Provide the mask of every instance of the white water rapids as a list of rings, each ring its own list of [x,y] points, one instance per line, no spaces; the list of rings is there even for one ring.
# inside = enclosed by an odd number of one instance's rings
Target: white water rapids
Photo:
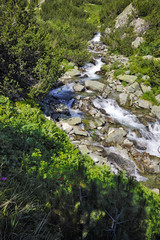
[[[120,107],[118,105],[116,101],[112,99],[108,99],[98,98],[94,100],[93,99],[93,103],[96,108],[105,110],[106,114],[108,114],[111,118],[115,120],[119,123],[129,128],[129,131],[127,137],[130,140],[135,141],[141,146],[143,146],[147,149],[143,150],[138,150],[140,151],[144,151],[150,154],[155,156],[160,157],[160,123],[157,119],[154,123],[148,123],[147,127],[142,124],[137,118],[136,115],[132,114],[131,112]],[[139,138],[134,130],[138,130],[141,136]]]

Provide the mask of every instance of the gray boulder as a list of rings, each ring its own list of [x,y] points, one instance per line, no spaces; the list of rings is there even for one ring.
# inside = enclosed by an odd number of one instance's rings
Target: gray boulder
[[[128,94],[124,93],[120,93],[122,94],[119,94],[119,97],[120,105],[126,105],[128,97]]]
[[[88,154],[90,152],[86,145],[79,145],[79,150],[84,154]]]
[[[134,31],[137,35],[144,34],[147,29],[149,29],[149,25],[147,21],[141,18],[136,18],[138,19],[134,19],[131,23],[130,25],[134,27]]]
[[[91,90],[96,91],[103,92],[103,91],[105,87],[105,85],[104,84],[97,81],[86,80],[85,83],[86,88],[90,89]]]
[[[151,87],[143,84],[144,83],[139,84],[141,85],[141,88],[143,93],[149,91],[151,91]]]
[[[134,8],[132,4],[131,4],[125,8],[123,12],[119,15],[117,17],[115,21],[115,29],[121,28],[125,26],[128,22],[131,17],[132,17],[135,12],[136,14],[136,9]]]
[[[104,163],[109,166],[110,166],[110,165],[107,160],[107,158],[104,158],[96,153],[90,153],[89,155],[93,160],[95,163],[104,164]]]
[[[151,102],[143,99],[139,99],[136,103],[137,103],[139,107],[146,109],[150,109],[152,105]]]
[[[108,133],[106,137],[106,143],[115,143],[122,144],[123,140],[124,142],[124,138],[127,134],[127,132],[122,128],[109,128]]]
[[[121,81],[124,81],[130,84],[132,84],[137,80],[137,76],[133,75],[121,75],[117,76],[117,79]]]
[[[63,130],[67,133],[72,132],[70,131],[74,128],[73,127],[69,125],[69,124],[65,122],[61,122],[61,126]]]
[[[74,125],[72,126],[80,124],[82,121],[80,117],[73,117],[71,118],[67,120],[66,119],[66,123],[70,124],[68,125]]]
[[[138,83],[136,82],[134,82],[134,83],[127,87],[126,89],[127,89],[129,93],[133,93],[137,91],[140,87]]]
[[[151,109],[152,114],[154,114],[159,120],[160,118],[160,106],[158,106],[154,105],[153,107],[152,105],[152,111]]]
[[[73,126],[73,130],[69,133],[72,134],[83,136],[88,136],[88,133],[84,130],[78,126]]]
[[[81,92],[85,90],[83,89],[85,89],[83,85],[77,84],[75,85],[73,86],[75,87],[73,87],[76,92]]]
[[[145,41],[143,37],[137,37],[132,43],[133,48],[137,49],[135,48],[137,48]]]

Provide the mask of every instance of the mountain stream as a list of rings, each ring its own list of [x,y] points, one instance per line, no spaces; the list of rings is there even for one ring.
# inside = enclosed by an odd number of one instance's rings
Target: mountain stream
[[[53,99],[48,106],[52,105],[52,101],[57,101],[64,106],[66,106],[65,111],[69,111],[67,117],[61,115],[60,119],[75,117],[81,118],[82,120],[87,119],[91,119],[87,114],[87,107],[79,109],[79,102],[85,99],[89,99],[88,105],[92,105],[97,111],[101,111],[106,119],[110,119],[113,127],[118,126],[119,129],[123,128],[126,132],[126,138],[129,142],[134,143],[135,149],[141,156],[142,153],[145,155],[141,157],[142,160],[147,153],[146,157],[147,156],[152,156],[156,158],[156,161],[158,161],[157,166],[159,166],[160,150],[160,122],[155,119],[154,121],[143,123],[140,118],[135,115],[132,111],[119,106],[116,100],[112,97],[103,98],[101,94],[95,92],[95,91],[85,88],[85,92],[82,92],[77,94],[74,90],[75,82],[84,85],[86,80],[97,81],[104,81],[102,76],[96,73],[100,71],[103,65],[102,57],[101,53],[104,51],[99,49],[99,44],[103,50],[104,46],[100,40],[101,35],[98,32],[90,42],[92,47],[89,47],[89,51],[93,53],[94,59],[94,63],[87,63],[84,67],[80,68],[81,72],[80,76],[71,78],[62,86],[52,90],[49,94],[48,98]],[[111,154],[116,154],[126,160],[131,163],[125,168],[121,167],[120,170],[126,170],[130,176],[134,176],[138,181],[146,181],[150,175],[146,173],[146,169],[138,166],[137,162],[134,159],[130,154],[125,154],[125,152],[121,146],[119,147],[113,145],[109,146],[103,145],[103,141],[97,139],[93,141],[89,142],[89,138],[88,138],[81,136],[81,140],[83,138],[85,139],[83,143],[87,142],[88,146],[96,146],[100,148],[103,152],[107,151]],[[59,121],[59,117],[56,119],[54,114],[51,114],[52,112],[49,106],[45,114],[57,121]],[[117,162],[115,165],[113,160],[110,164],[111,170],[116,173],[118,172],[117,167]],[[100,126],[93,130],[97,133],[98,129],[103,128]],[[80,126],[84,129],[83,120]],[[106,120],[105,126],[108,126],[108,121]],[[151,187],[157,186],[154,182]],[[72,135],[71,140],[75,140]],[[129,167],[133,170],[128,171]],[[101,132],[97,135],[101,136]],[[89,137],[92,135],[89,132]],[[45,103],[47,106],[47,101]],[[92,119],[96,118],[94,117],[94,115]],[[102,156],[106,156],[105,154]]]

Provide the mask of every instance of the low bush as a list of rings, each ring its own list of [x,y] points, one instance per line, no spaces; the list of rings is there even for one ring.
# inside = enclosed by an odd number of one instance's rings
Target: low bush
[[[96,166],[88,156],[83,156],[70,142],[64,132],[57,128],[55,124],[44,117],[38,108],[29,106],[23,102],[12,103],[6,98],[0,95],[0,152],[1,162],[0,169],[3,180],[0,180],[0,235],[1,239],[11,240],[26,239],[84,239],[88,240],[93,239],[112,239],[116,236],[117,239],[136,239],[157,240],[160,236],[160,205],[159,196],[142,186],[132,178],[126,178],[124,172],[117,175],[112,174],[107,166]]]

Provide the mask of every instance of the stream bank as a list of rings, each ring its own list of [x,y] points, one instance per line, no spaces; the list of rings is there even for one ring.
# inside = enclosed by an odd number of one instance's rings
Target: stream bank
[[[142,181],[150,188],[154,188],[158,194],[160,187],[160,150],[159,146],[160,132],[160,127],[159,116],[160,111],[158,106],[152,106],[150,102],[140,99],[143,92],[148,90],[147,86],[136,82],[137,77],[131,75],[127,71],[125,75],[121,75],[115,78],[112,70],[104,76],[101,70],[105,56],[109,59],[109,65],[118,60],[121,64],[128,65],[128,58],[123,56],[109,55],[108,49],[100,40],[100,32],[89,42],[89,50],[93,55],[93,63],[88,63],[83,67],[79,69],[75,69],[68,72],[60,79],[63,85],[51,91],[43,102],[45,109],[44,114],[49,118],[54,120],[58,127],[62,128],[68,135],[74,145],[78,147],[82,153],[87,154],[91,157],[96,164],[105,164],[109,166],[114,173],[118,173],[118,171],[125,170],[127,175],[135,177],[137,181]],[[127,86],[123,86],[122,81],[128,82]]]

